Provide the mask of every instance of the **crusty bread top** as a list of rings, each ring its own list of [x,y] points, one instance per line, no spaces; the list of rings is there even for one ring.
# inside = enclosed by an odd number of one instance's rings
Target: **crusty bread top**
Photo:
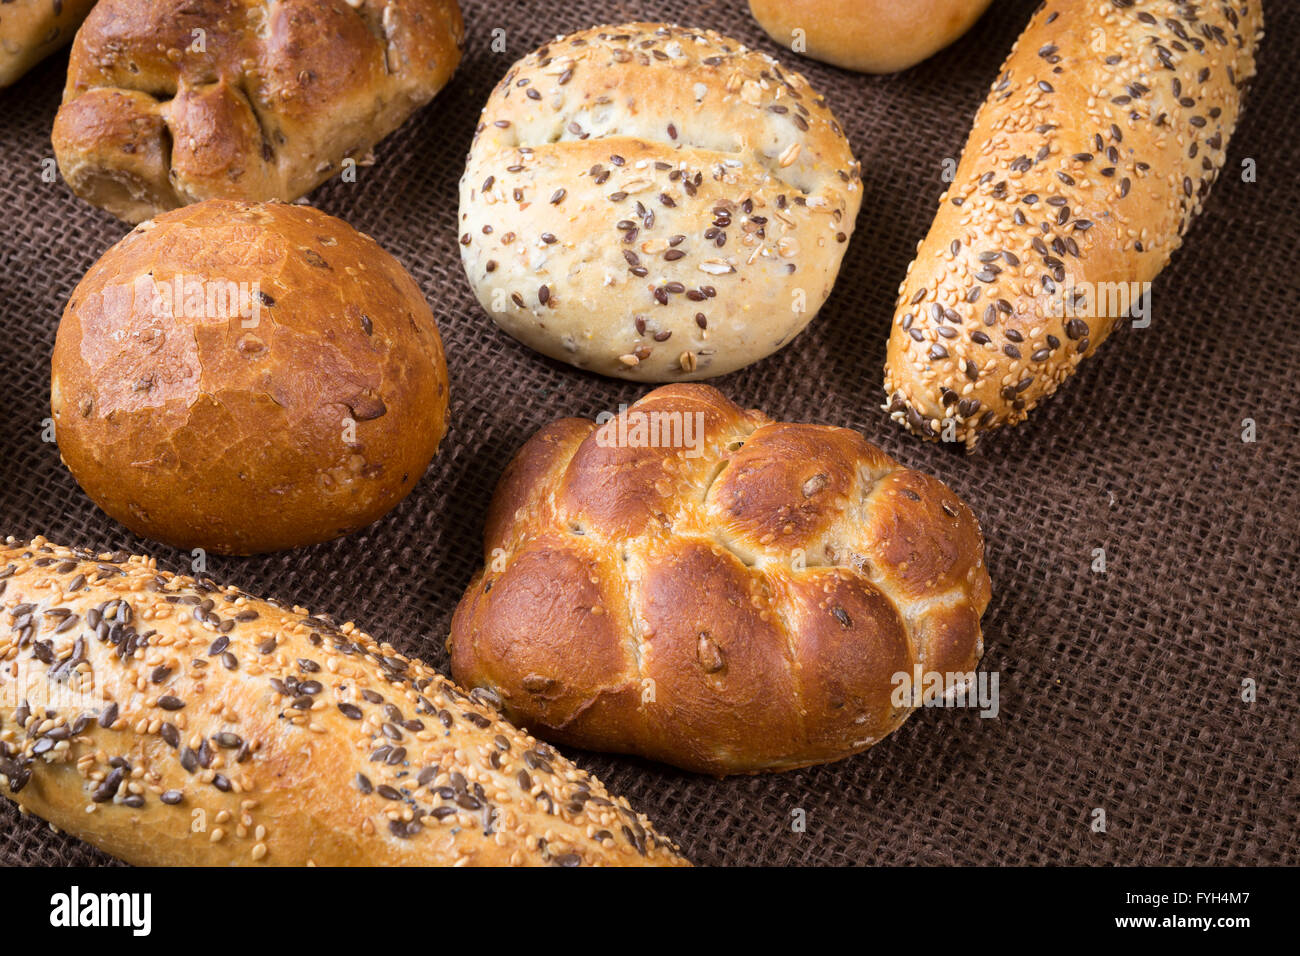
[[[1187,3],[1176,0],[1049,0],[1022,33],[976,118],[956,173],[900,290],[886,366],[887,406],[895,420],[919,436],[938,438],[950,418],[953,437],[972,446],[982,431],[1021,421],[1109,336],[1123,309],[1111,309],[1116,284],[1148,283],[1164,268],[1204,203],[1223,165],[1246,91],[1256,71],[1255,54],[1264,28],[1260,0]]]
[[[451,864],[674,864],[682,861],[647,822],[565,758],[506,723],[481,695],[467,695],[435,671],[346,624],[249,596],[237,589],[159,571],[151,558],[68,550],[37,538],[28,545],[10,538],[0,551],[0,777],[19,804],[131,862],[150,864],[412,865]],[[61,692],[99,699],[98,709],[43,707],[36,695]],[[197,836],[190,824],[200,810],[208,827]]]
[[[373,522],[409,493],[423,474],[447,428],[448,379],[442,344],[432,312],[416,282],[395,258],[349,225],[308,205],[212,200],[174,210],[138,226],[103,255],[76,286],[61,320],[52,359],[51,403],[61,455],[83,488],[105,511],[140,535],[182,547],[242,555],[325,541]]]
[[[712,31],[652,23],[597,27],[557,39],[520,60],[503,77],[485,106],[461,184],[461,254],[480,301],[510,332],[546,354],[599,372],[647,381],[683,380],[723,374],[771,353],[798,333],[827,298],[854,226],[862,195],[859,164],[826,102],[805,79],[768,56]]]
[[[60,167],[73,191],[132,223],[179,205],[214,197],[293,200],[339,171],[343,158],[364,159],[372,147],[444,87],[459,61],[464,29],[457,0],[175,0],[100,0],[74,41],[63,99],[52,136]]]

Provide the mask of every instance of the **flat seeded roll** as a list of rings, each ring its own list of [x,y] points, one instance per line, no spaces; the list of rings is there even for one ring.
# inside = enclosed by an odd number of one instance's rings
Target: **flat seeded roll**
[[[96,0],[0,0],[0,89],[11,85],[40,61],[69,42],[93,6]]]
[[[449,643],[453,672],[462,686],[488,691],[501,700],[504,713],[547,739],[593,749],[627,752],[715,775],[787,769],[839,759],[866,749],[900,726],[914,707],[893,699],[898,674],[968,674],[982,655],[980,618],[991,596],[979,525],[970,510],[938,480],[903,467],[848,429],[774,422],[758,411],[743,411],[707,385],[674,385],[656,389],[603,425],[581,419],[562,419],[535,434],[507,467],[489,509],[484,542],[485,563],[455,611]]]
[[[92,266],[73,293],[58,329],[52,362],[51,406],[61,458],[96,505],[138,534],[181,547],[234,555],[271,551],[327,540],[363,527],[386,513],[411,491],[431,460],[447,427],[448,374],[437,326],[419,287],[396,259],[345,223],[309,207],[214,200],[168,213],[137,227]]]
[[[479,302],[502,328],[538,352],[602,374],[643,381],[687,380],[723,375],[784,347],[809,322],[830,293],[861,202],[860,168],[826,103],[803,79],[771,58],[713,32],[651,23],[596,28],[557,39],[515,64],[497,86],[482,114],[461,183],[460,217],[462,260]]]
[[[171,208],[211,198],[294,200],[341,171],[345,161],[365,161],[373,147],[427,102],[447,83],[459,61],[464,28],[456,0],[107,0],[101,0],[74,40],[64,97],[54,124],[53,143],[61,173],[75,194],[129,222],[139,222]]]
[[[1019,39],[975,122],[952,184],[901,288],[885,369],[886,408],[897,422],[927,439],[961,440],[972,448],[983,431],[1019,422],[1091,355],[1169,261],[1218,177],[1251,78],[1264,24],[1259,0],[1188,3],[1180,0],[1047,0]]]
[[[989,5],[992,0],[748,0],[752,14],[774,41],[817,59],[848,69],[871,73],[890,73],[907,69],[954,42],[970,28]]]
[[[482,694],[468,695],[433,670],[356,629],[224,587],[159,571],[153,559],[70,550],[36,539],[28,545],[9,537],[0,556],[0,791],[28,811],[130,863],[148,865],[680,865],[686,863],[649,822],[560,755],[504,722]]]

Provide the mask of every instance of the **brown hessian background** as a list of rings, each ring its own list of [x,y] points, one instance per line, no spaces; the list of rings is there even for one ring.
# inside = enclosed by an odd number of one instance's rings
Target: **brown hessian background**
[[[1151,327],[1122,329],[1025,425],[987,437],[974,454],[909,438],[881,412],[883,358],[896,290],[942,193],[943,160],[958,156],[974,114],[1035,1],[999,0],[958,44],[902,75],[868,78],[782,52],[754,23],[743,0],[462,2],[468,31],[465,60],[447,90],[376,150],[377,164],[316,190],[310,201],[374,237],[411,269],[433,306],[447,349],[452,381],[451,429],[426,477],[392,514],[359,534],[320,546],[251,559],[210,558],[214,579],[358,622],[375,636],[446,669],[445,635],[456,603],[480,560],[480,530],[492,488],[512,453],[541,425],[564,415],[594,416],[646,391],[542,359],[497,330],[473,299],[457,254],[457,184],[481,105],[510,63],[558,33],[641,18],[714,28],[796,66],[826,95],[864,167],[864,206],[833,296],[805,333],[777,355],[713,383],[738,402],[781,418],[855,427],[905,464],[937,474],[974,507],[986,535],[994,596],[985,618],[985,669],[999,673],[1000,714],[985,720],[974,710],[923,709],[891,737],[857,758],[797,772],[717,781],[632,759],[575,752],[574,757],[646,813],[699,864],[1300,864],[1297,798],[1300,528],[1300,311],[1300,69],[1300,3],[1270,0],[1260,73],[1208,209],[1153,290]],[[82,273],[127,227],[41,177],[67,55],[52,57],[0,97],[5,172],[0,180],[0,430],[0,533],[155,554],[163,567],[187,572],[188,555],[134,537],[91,505],[40,433],[48,411],[49,359],[61,310]],[[109,858],[0,802],[0,856],[5,864],[108,863]],[[1245,680],[1258,685],[1254,704],[1241,699]],[[1106,572],[1093,571],[1095,548],[1105,549]],[[1242,181],[1244,160],[1256,164],[1257,181]],[[1244,419],[1255,421],[1256,441],[1243,441]],[[1096,809],[1105,811],[1106,832],[1093,830]]]

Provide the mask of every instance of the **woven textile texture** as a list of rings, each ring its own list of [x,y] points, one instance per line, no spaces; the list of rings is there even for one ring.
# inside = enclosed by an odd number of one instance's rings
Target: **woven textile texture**
[[[1035,1],[999,0],[958,44],[900,76],[856,76],[783,51],[753,23],[744,0],[462,1],[468,32],[466,58],[448,89],[382,145],[354,183],[329,182],[310,201],[374,237],[411,269],[436,311],[452,375],[451,429],[427,475],[407,500],[378,524],[336,543],[251,559],[210,558],[214,579],[358,622],[377,637],[446,668],[445,636],[454,607],[480,560],[480,529],[491,492],[508,458],[540,426],[562,415],[592,416],[635,399],[645,388],[584,373],[533,354],[496,329],[474,300],[458,260],[456,187],[481,105],[512,62],[554,35],[593,25],[645,18],[714,28],[783,58],[827,96],[864,167],[864,208],[832,298],[807,331],[777,355],[714,383],[735,401],[779,418],[855,427],[905,464],[937,475],[974,507],[985,533],[995,596],[985,617],[985,668],[999,674],[1000,714],[989,720],[970,710],[923,709],[884,742],[854,759],[788,774],[713,780],[623,757],[572,754],[651,818],[698,864],[1300,864],[1296,767],[1300,752],[1294,679],[1300,668],[1300,615],[1295,604],[1300,545],[1300,404],[1294,343],[1300,336],[1300,167],[1292,138],[1300,127],[1300,72],[1288,65],[1300,43],[1300,4],[1271,0],[1259,76],[1207,210],[1154,288],[1151,327],[1120,330],[1029,423],[987,437],[974,454],[910,438],[880,411],[885,346],[897,287],[938,203],[944,159],[957,157],[977,108]],[[0,409],[0,533],[155,554],[164,568],[188,570],[188,555],[133,537],[91,505],[42,436],[56,323],[75,282],[127,227],[42,178],[67,54],[51,58],[0,97],[5,174],[0,181],[0,359],[6,378]],[[107,857],[0,802],[0,854],[5,864],[112,863]],[[1243,441],[1244,419],[1253,420],[1256,441]],[[1254,703],[1242,700],[1245,681],[1258,688]],[[1096,548],[1105,551],[1105,573],[1094,571]]]

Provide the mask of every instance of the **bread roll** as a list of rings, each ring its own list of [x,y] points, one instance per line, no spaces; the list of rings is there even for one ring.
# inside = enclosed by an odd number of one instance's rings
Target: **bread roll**
[[[1020,422],[1098,347],[1176,251],[1223,165],[1263,30],[1259,0],[1189,4],[1170,0],[1049,0],[1020,37],[976,120],[954,178],[901,288],[885,369],[886,407],[894,419],[919,436],[974,443],[989,429]]]
[[[890,73],[907,69],[954,42],[971,27],[992,0],[749,0],[750,9],[760,25],[776,42],[818,59],[847,69],[870,73]]]
[[[481,695],[466,695],[435,671],[356,629],[224,587],[159,571],[152,559],[69,550],[37,538],[28,545],[9,537],[0,556],[0,790],[22,808],[130,863],[149,865],[674,865],[684,862],[651,825],[568,760],[505,723]]]
[[[103,510],[138,534],[180,547],[232,554],[265,552],[327,540],[363,527],[389,511],[414,487],[432,458],[447,427],[448,376],[436,322],[417,284],[393,257],[345,223],[309,207],[214,200],[168,213],[138,227],[101,257],[74,290],[58,329],[52,363],[51,405],[61,457],[86,492]]]
[[[11,85],[42,59],[68,43],[94,4],[95,0],[0,0],[0,89]]]
[[[838,759],[864,750],[897,728],[914,708],[893,701],[898,674],[971,672],[982,653],[980,618],[991,596],[979,525],[970,510],[939,481],[901,466],[848,429],[774,422],[758,411],[744,412],[710,386],[677,385],[658,388],[601,426],[585,419],[562,419],[534,435],[507,468],[489,509],[484,544],[485,568],[475,577],[454,615],[449,644],[454,675],[462,685],[498,695],[506,714],[542,737],[587,748],[631,753],[715,775],[786,769]]]
[[[546,355],[602,374],[642,381],[688,380],[723,375],[784,347],[810,320],[830,293],[861,202],[860,169],[826,102],[803,79],[771,58],[711,31],[648,23],[595,28],[553,41],[514,65],[497,86],[482,114],[461,183],[460,224],[463,265],[482,307],[511,335]]]
[[[74,42],[63,100],[54,124],[53,143],[61,173],[76,194],[133,224],[184,204],[211,198],[258,200],[299,198],[341,171],[345,160],[364,161],[372,148],[445,86],[459,60],[464,31],[457,0],[163,0],[101,0]]]

